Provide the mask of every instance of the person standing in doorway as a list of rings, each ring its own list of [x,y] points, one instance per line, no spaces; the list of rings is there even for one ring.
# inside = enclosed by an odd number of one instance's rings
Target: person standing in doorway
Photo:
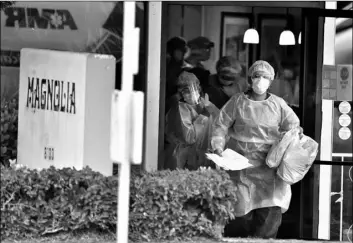
[[[171,107],[166,116],[166,122],[165,131],[168,144],[165,149],[165,169],[186,169],[195,170],[202,166],[206,166],[208,163],[205,154],[209,146],[212,124],[213,119],[217,116],[219,111],[209,100],[207,94],[204,97],[201,89],[199,81],[195,75],[184,70],[179,76],[177,86],[181,99]]]
[[[245,73],[241,64],[238,60],[233,57],[229,56],[222,56],[218,61],[216,65],[216,69],[217,73],[210,76],[210,87],[205,90],[206,93],[208,93],[210,101],[214,104],[220,109],[224,106],[227,101],[234,95],[241,92],[245,92],[248,88],[248,83],[246,80]]]
[[[206,89],[205,88],[209,86],[209,81],[210,71],[205,68],[203,64],[203,62],[204,62],[210,59],[212,49],[214,48],[214,42],[210,41],[208,38],[200,36],[189,41],[188,41],[187,45],[190,50],[189,54],[186,58],[186,62],[192,67],[188,70],[196,75],[200,82],[201,87],[204,91]]]
[[[185,56],[188,50],[187,43],[185,39],[181,37],[172,37],[167,43],[167,53],[168,55],[167,59],[166,72],[166,93],[165,97],[166,103],[166,111],[167,113],[172,103],[177,101],[179,97],[176,97],[177,93],[177,81],[178,77],[183,70],[192,68],[185,60]]]

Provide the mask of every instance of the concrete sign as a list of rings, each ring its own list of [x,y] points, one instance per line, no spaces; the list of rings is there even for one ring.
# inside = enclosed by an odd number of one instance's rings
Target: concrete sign
[[[112,163],[109,156],[111,101],[111,95],[114,89],[115,77],[115,60],[113,56],[34,49],[21,49],[20,74],[19,103],[18,138],[18,163],[26,165],[30,168],[46,168],[52,165],[59,168],[66,167],[74,167],[81,170],[86,165],[105,175],[112,175]]]

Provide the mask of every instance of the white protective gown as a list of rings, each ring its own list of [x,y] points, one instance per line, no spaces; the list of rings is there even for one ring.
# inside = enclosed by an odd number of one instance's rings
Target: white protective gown
[[[165,153],[165,163],[173,164],[175,166],[167,166],[167,168],[174,167],[182,169],[186,168],[194,170],[199,168],[201,166],[208,166],[205,154],[209,147],[213,120],[219,113],[219,109],[211,103],[207,108],[199,108],[195,105],[191,105],[180,101],[172,107],[166,116],[166,124],[165,128],[166,132],[166,138],[170,144]],[[207,114],[202,114],[207,110]]]
[[[237,188],[237,193],[238,200],[235,206],[236,210],[236,216],[240,217],[245,215],[251,211],[258,208],[278,206],[282,208],[283,213],[288,209],[291,198],[291,186],[287,184],[276,175],[276,168],[272,169],[267,166],[265,161],[268,152],[274,142],[281,138],[282,133],[300,125],[298,117],[282,98],[272,94],[264,101],[254,101],[250,99],[243,93],[239,93],[232,97],[221,110],[219,115],[215,120],[211,144],[214,149],[221,147],[223,150],[225,143],[227,133],[231,138],[226,146],[245,156],[254,167],[238,171],[231,172],[231,177]]]

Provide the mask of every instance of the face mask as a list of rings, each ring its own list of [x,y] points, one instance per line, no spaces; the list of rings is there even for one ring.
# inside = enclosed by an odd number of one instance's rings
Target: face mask
[[[260,77],[262,78],[256,79],[252,79],[252,87],[254,92],[260,95],[264,94],[267,90],[268,89],[270,84],[270,81],[271,80]]]

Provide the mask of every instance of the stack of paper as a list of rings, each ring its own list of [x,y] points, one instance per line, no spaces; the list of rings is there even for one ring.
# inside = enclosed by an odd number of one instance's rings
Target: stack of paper
[[[230,149],[227,149],[221,153],[222,156],[215,154],[206,153],[207,158],[211,160],[217,165],[222,168],[226,170],[242,170],[253,166],[253,165],[249,163],[249,160],[240,154]]]

